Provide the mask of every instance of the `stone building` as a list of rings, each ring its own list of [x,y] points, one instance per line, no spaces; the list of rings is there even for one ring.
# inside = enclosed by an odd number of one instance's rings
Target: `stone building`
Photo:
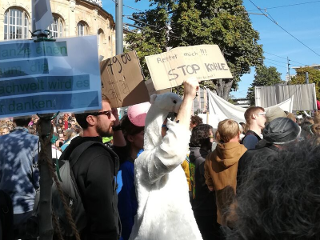
[[[98,34],[98,43],[99,54],[107,58],[115,55],[115,23],[111,14],[103,10],[101,0],[50,0],[51,8],[54,21],[49,28],[53,37],[57,38],[64,37],[69,37]],[[0,0],[0,41],[6,40],[23,39],[30,39],[31,35],[30,32],[32,28],[32,0]]]

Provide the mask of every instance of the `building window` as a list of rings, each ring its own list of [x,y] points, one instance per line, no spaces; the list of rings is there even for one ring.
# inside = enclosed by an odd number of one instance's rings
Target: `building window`
[[[98,46],[102,45],[104,43],[105,35],[102,29],[99,29],[98,32]]]
[[[88,34],[88,26],[84,21],[80,21],[77,26],[78,32],[78,36],[83,36]]]
[[[59,16],[54,14],[54,16],[53,14],[54,20],[53,22],[49,27],[50,32],[51,30],[51,34],[54,38],[63,37],[64,22],[62,18]]]
[[[27,13],[25,11],[15,8],[10,8],[5,12],[4,19],[4,40],[15,39],[24,39],[28,38],[29,30],[29,21]]]

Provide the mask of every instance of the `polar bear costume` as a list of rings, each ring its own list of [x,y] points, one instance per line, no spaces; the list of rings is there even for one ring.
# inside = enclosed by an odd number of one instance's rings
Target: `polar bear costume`
[[[174,121],[167,119],[167,131],[164,137],[161,136],[161,131],[162,125],[169,112],[178,112],[182,101],[178,95],[170,93],[159,95],[155,95],[151,96],[151,106],[147,114],[145,123],[144,150],[135,161],[135,184],[138,203],[138,209],[133,228],[129,240],[200,240],[202,238],[195,220],[189,199],[188,187],[186,177],[181,165],[185,158],[189,147],[190,131],[185,128]]]

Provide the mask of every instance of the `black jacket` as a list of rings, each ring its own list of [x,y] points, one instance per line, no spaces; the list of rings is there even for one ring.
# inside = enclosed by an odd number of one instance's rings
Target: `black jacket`
[[[117,206],[118,202],[116,189],[117,185],[116,178],[119,168],[119,157],[110,148],[99,145],[93,145],[86,150],[80,157],[72,170],[74,174],[85,209],[88,223],[86,228],[80,233],[82,240],[117,240],[120,238],[121,228]],[[80,144],[86,141],[93,141],[102,142],[101,137],[77,137],[71,141],[70,145],[66,148],[66,160],[70,156],[71,152]]]
[[[243,183],[245,179],[253,169],[263,162],[262,159],[267,159],[270,161],[274,161],[274,159],[277,159],[279,153],[279,149],[271,143],[266,142],[265,140],[262,140],[257,144],[255,149],[246,151],[239,160],[237,178],[237,185],[238,185],[237,189],[241,188],[241,186]]]
[[[204,216],[216,215],[217,211],[215,197],[215,192],[209,190],[205,182],[204,171],[204,167],[205,159],[209,152],[198,147],[190,147],[190,152],[189,156],[190,164],[190,173],[192,189],[191,204],[195,215]]]

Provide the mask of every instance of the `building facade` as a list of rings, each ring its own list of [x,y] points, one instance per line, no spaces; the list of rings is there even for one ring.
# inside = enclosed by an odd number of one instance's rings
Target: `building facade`
[[[108,58],[115,55],[115,23],[111,14],[103,10],[101,0],[50,0],[51,8],[53,16],[53,22],[49,28],[53,37],[56,38],[81,36],[88,35],[98,35],[98,43],[99,54],[105,58]],[[0,0],[0,41],[20,39],[31,39],[32,19],[32,0]]]

